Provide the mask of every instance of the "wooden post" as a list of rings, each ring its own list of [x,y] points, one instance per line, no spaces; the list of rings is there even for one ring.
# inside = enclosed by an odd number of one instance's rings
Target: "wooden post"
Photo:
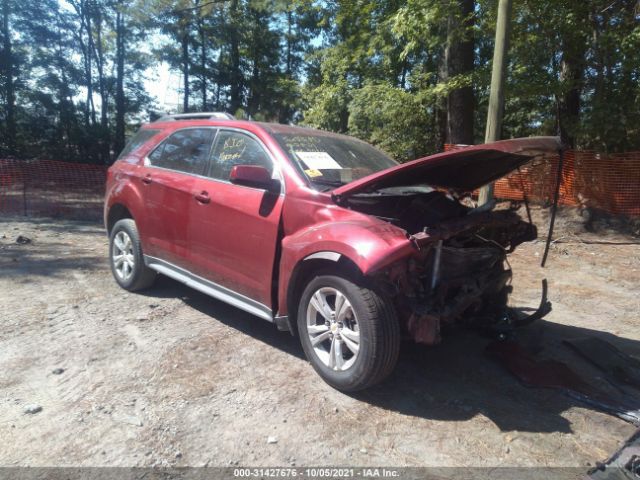
[[[496,141],[500,139],[502,124],[504,105],[504,84],[508,44],[509,28],[512,5],[512,0],[499,0],[494,51],[493,59],[490,96],[488,110],[485,138],[485,143]],[[493,195],[493,184],[487,184],[480,190],[479,199],[479,205],[483,205],[492,199]]]

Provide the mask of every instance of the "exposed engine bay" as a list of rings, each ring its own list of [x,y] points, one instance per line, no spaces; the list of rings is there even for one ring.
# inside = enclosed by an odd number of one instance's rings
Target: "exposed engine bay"
[[[507,304],[512,273],[506,256],[523,242],[533,240],[538,236],[536,226],[522,220],[512,204],[492,211],[493,204],[474,208],[472,198],[460,196],[455,192],[446,192],[425,186],[388,188],[371,193],[359,193],[344,201],[348,208],[377,217],[405,230],[416,247],[416,254],[392,265],[374,277],[382,290],[392,298],[405,332],[417,342],[427,344],[439,343],[441,328],[456,324],[485,328],[510,322]],[[546,283],[541,306],[534,316],[539,318],[550,311],[550,305],[546,300]]]

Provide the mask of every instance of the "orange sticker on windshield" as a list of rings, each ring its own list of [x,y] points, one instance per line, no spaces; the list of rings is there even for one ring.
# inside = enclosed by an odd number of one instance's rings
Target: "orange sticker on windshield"
[[[313,169],[308,169],[306,170],[305,171],[306,175],[312,178],[317,177],[323,176],[323,175],[319,170]]]

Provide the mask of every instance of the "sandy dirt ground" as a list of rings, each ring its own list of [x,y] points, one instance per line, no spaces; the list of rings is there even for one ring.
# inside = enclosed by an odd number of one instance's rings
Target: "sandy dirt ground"
[[[587,467],[605,459],[635,430],[631,424],[586,406],[557,391],[525,387],[483,352],[489,340],[469,331],[452,331],[437,348],[404,344],[397,370],[388,381],[369,391],[349,397],[323,383],[305,360],[297,340],[270,324],[164,278],[144,294],[131,294],[117,287],[107,266],[107,239],[99,224],[0,217],[0,466],[222,466],[245,465],[280,466],[328,465],[445,466],[560,466]],[[554,309],[547,319],[519,331],[518,337],[545,357],[564,360],[593,382],[603,382],[598,373],[561,344],[561,339],[593,335],[603,338],[629,354],[640,355],[640,246],[637,238],[612,233],[586,234],[569,221],[563,224],[545,270],[538,266],[545,245],[540,241],[522,245],[510,258],[515,272],[513,305],[537,306],[542,276],[547,276]],[[30,244],[15,243],[19,235],[30,238]],[[42,407],[37,413],[25,413],[35,406]]]

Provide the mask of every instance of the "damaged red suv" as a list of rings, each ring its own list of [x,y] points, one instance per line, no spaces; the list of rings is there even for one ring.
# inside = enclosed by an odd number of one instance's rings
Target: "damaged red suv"
[[[235,120],[224,113],[173,115],[141,127],[108,172],[104,221],[110,238],[110,265],[118,285],[132,292],[149,287],[160,273],[299,335],[306,357],[325,382],[345,392],[364,389],[384,379],[393,370],[403,336],[428,345],[438,343],[442,326],[457,324],[486,327],[505,321],[511,274],[505,257],[520,243],[536,238],[536,229],[511,209],[474,208],[469,192],[503,176],[540,154],[557,151],[561,145],[555,137],[508,140],[439,154],[400,165],[367,143],[345,136],[306,128]]]

